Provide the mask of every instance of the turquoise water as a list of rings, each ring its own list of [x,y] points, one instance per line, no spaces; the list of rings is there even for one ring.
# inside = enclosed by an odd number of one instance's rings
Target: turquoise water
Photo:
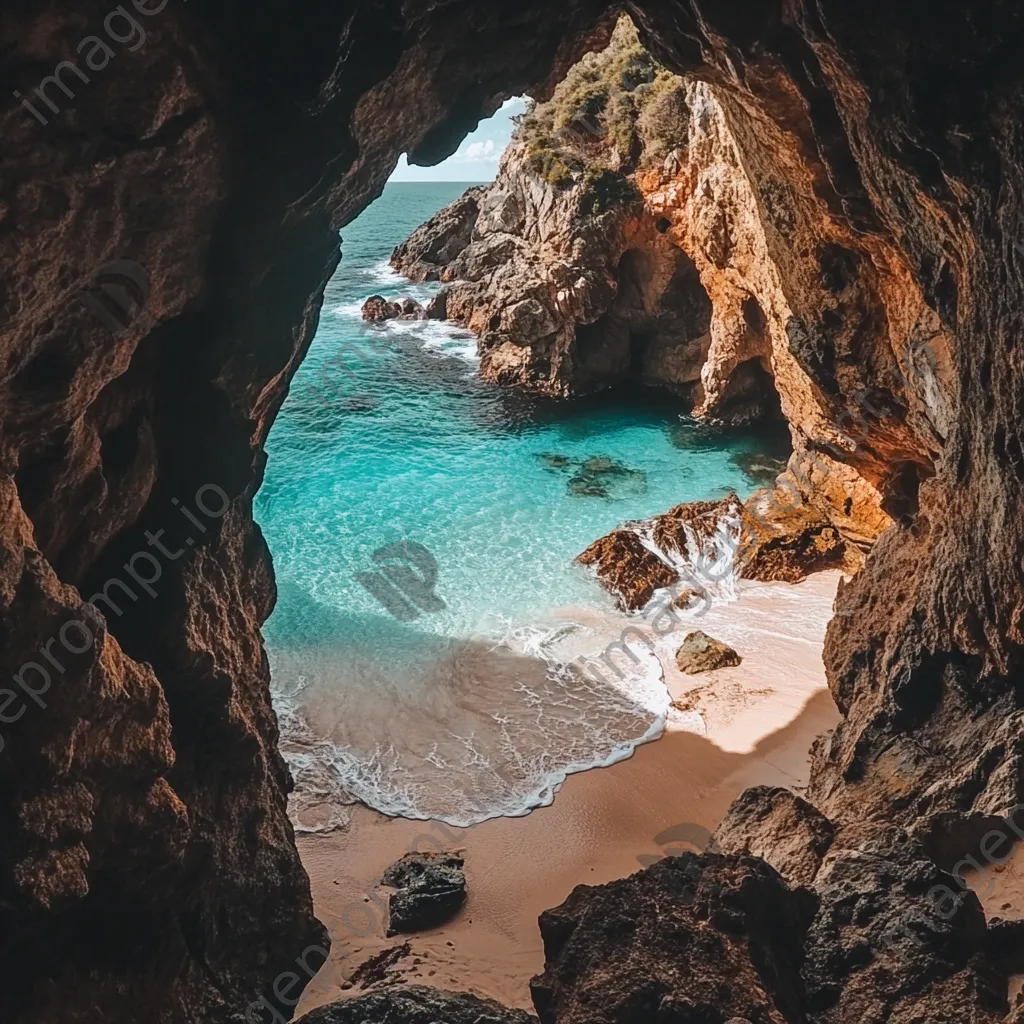
[[[468,186],[447,184],[390,184],[381,198],[343,232],[343,263],[327,289],[319,330],[268,441],[268,473],[255,507],[274,556],[281,599],[265,629],[286,748],[299,783],[294,813],[301,828],[337,824],[340,805],[358,798],[388,813],[443,817],[458,824],[499,813],[520,813],[547,800],[566,771],[615,760],[657,731],[662,708],[655,688],[596,690],[550,662],[528,657],[564,608],[612,609],[612,601],[573,560],[587,545],[625,520],[646,517],[683,502],[754,487],[734,457],[759,451],[763,441],[749,434],[715,432],[684,422],[674,401],[650,392],[569,404],[540,400],[482,383],[476,375],[475,341],[451,325],[423,322],[365,325],[358,311],[368,295],[430,297],[432,287],[411,285],[386,267],[393,246]],[[392,544],[410,544],[436,567],[436,585],[420,603],[389,599],[388,560],[375,561],[374,553]],[[549,711],[552,703],[569,708],[557,723]]]

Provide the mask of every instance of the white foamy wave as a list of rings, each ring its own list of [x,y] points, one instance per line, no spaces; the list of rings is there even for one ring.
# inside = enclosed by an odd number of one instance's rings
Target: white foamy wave
[[[427,351],[460,359],[475,367],[479,365],[480,361],[476,336],[470,332],[454,326],[446,322],[432,321],[431,324],[436,325],[435,330],[424,332],[423,348]]]
[[[396,287],[409,284],[408,279],[396,271],[390,264],[389,260],[383,260],[365,271],[366,275],[383,287]]]
[[[333,314],[343,318],[362,321],[362,310],[366,299],[362,300],[343,304],[336,307],[332,310]]]
[[[346,822],[345,806],[359,801],[385,814],[464,826],[500,816],[521,816],[550,803],[569,774],[615,763],[630,756],[639,744],[659,738],[666,725],[670,702],[657,658],[644,649],[621,671],[588,671],[569,660],[561,645],[595,645],[577,626],[551,630],[522,626],[500,641],[458,641],[426,664],[385,677],[376,665],[367,672],[338,664],[322,677],[283,694],[278,680],[288,675],[290,655],[273,654],[275,702],[281,724],[282,750],[297,782],[289,807],[297,831],[326,832]]]
[[[398,335],[411,336],[419,341],[424,351],[440,356],[457,358],[474,367],[478,366],[480,361],[477,352],[477,341],[475,335],[446,321],[430,320],[389,320],[382,323],[385,331]]]
[[[664,549],[655,541],[653,521],[628,524],[645,548],[674,570],[686,582],[692,582],[696,588],[706,593],[709,601],[731,603],[738,600],[739,569],[735,562],[735,555],[740,546],[742,525],[738,509],[733,509],[719,521],[713,534],[702,540],[688,524],[683,524],[686,552],[674,548]],[[650,604],[663,600],[665,593],[665,589],[654,592]]]

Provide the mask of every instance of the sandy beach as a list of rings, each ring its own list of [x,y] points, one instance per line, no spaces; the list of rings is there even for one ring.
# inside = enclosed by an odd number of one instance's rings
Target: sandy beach
[[[362,806],[353,807],[349,825],[328,835],[299,837],[300,853],[311,878],[316,912],[332,934],[332,958],[305,991],[298,1013],[342,997],[358,995],[373,983],[418,982],[493,998],[513,1007],[532,1008],[527,982],[544,967],[537,915],[563,901],[577,884],[599,884],[631,874],[660,856],[701,845],[739,792],[752,785],[784,785],[798,790],[806,784],[811,742],[836,724],[839,714],[826,688],[821,649],[840,573],[828,571],[795,586],[744,584],[740,601],[714,608],[695,626],[734,646],[744,659],[741,665],[698,676],[684,676],[662,656],[666,682],[676,706],[663,736],[617,764],[568,776],[552,804],[521,817],[491,819],[468,829],[388,817]],[[444,927],[412,936],[385,937],[387,890],[373,885],[388,865],[412,849],[465,851],[468,901],[458,916]],[[388,954],[375,972],[360,966],[381,954]]]

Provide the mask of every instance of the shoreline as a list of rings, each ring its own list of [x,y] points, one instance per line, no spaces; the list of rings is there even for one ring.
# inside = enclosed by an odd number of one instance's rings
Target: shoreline
[[[532,1011],[528,981],[544,967],[537,915],[561,903],[577,884],[601,884],[633,873],[661,856],[702,845],[737,795],[752,785],[779,785],[799,790],[807,784],[810,744],[840,719],[826,686],[820,650],[841,572],[818,573],[800,584],[746,585],[740,601],[720,604],[693,625],[736,647],[745,659],[740,666],[684,677],[660,650],[665,682],[674,704],[664,733],[616,763],[568,775],[552,802],[518,817],[492,818],[467,828],[386,816],[363,805],[354,805],[346,828],[324,835],[298,834],[299,853],[310,877],[315,911],[332,935],[331,958],[306,989],[296,1011],[298,1015],[337,999],[360,995],[375,984],[403,981],[468,992]],[[384,937],[387,891],[372,884],[389,864],[411,850],[464,850],[468,899],[460,913],[443,927],[414,935]],[[348,980],[366,961],[385,953],[388,958],[370,978]],[[674,634],[665,639],[678,646],[683,634]]]

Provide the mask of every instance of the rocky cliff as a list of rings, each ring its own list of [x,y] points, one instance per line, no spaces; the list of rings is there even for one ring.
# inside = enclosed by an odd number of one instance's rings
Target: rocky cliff
[[[669,388],[689,399],[695,417],[716,422],[749,422],[782,415],[790,425],[796,450],[786,482],[827,516],[851,542],[867,548],[904,508],[907,488],[928,477],[949,430],[954,388],[948,336],[896,252],[881,239],[870,239],[832,211],[814,183],[815,169],[788,148],[779,126],[753,118],[724,87],[670,73],[639,43],[632,21],[622,17],[607,49],[575,66],[548,102],[536,105],[523,120],[491,186],[472,190],[417,231],[393,256],[393,266],[415,280],[441,279],[446,316],[478,333],[484,377],[558,395],[592,392],[630,379]]]
[[[606,46],[613,20],[599,0],[306,2],[99,5],[98,0],[12,0],[0,14],[6,101],[0,111],[0,509],[0,732],[0,1012],[7,1021],[240,1021],[259,995],[288,1015],[297,995],[286,971],[321,938],[284,810],[288,779],[278,751],[259,627],[275,601],[270,559],[251,514],[267,433],[312,335],[325,282],[338,261],[337,231],[377,195],[402,151],[421,164],[439,161],[507,97],[529,91],[544,99],[582,53]],[[991,1020],[1005,1009],[1005,964],[993,971],[975,907],[933,929],[941,956],[891,963],[860,937],[897,878],[915,898],[1020,802],[1024,559],[1021,329],[1024,204],[1020,9],[1006,0],[974,4],[636,0],[628,5],[644,45],[669,72],[686,76],[687,133],[674,170],[621,166],[569,187],[536,186],[536,202],[570,203],[584,219],[613,219],[627,245],[606,276],[572,256],[553,296],[596,319],[570,323],[537,293],[499,312],[489,365],[508,379],[591,389],[624,373],[658,372],[714,416],[734,377],[704,370],[732,362],[771,375],[783,411],[799,435],[794,481],[872,534],[892,520],[854,581],[841,589],[825,649],[829,683],[845,720],[814,752],[811,800],[851,841],[812,882],[828,909],[781,958],[734,889],[763,882],[798,930],[807,917],[759,862],[716,861],[694,907],[714,915],[710,932],[686,905],[659,925],[624,891],[603,942],[625,933],[661,959],[698,941],[713,953],[737,935],[743,948],[710,961],[699,1006],[686,991],[664,1003],[664,1020],[723,1022],[736,1006],[728,964],[751,980],[751,1021]],[[540,999],[554,1019],[579,1020],[589,992],[613,994],[586,944],[570,939],[585,899],[544,927],[551,953]],[[655,990],[634,970],[640,989],[615,1001],[616,1021],[650,1020]],[[519,352],[514,327],[552,316],[548,348]],[[672,261],[638,272],[629,239],[648,237]],[[659,283],[679,270],[685,302],[667,301]],[[109,587],[110,600],[97,617],[82,605]],[[896,836],[858,839],[856,830],[885,824]],[[709,354],[693,377],[687,354],[707,344]],[[899,998],[872,996],[895,977]],[[672,885],[664,869],[648,886]]]

